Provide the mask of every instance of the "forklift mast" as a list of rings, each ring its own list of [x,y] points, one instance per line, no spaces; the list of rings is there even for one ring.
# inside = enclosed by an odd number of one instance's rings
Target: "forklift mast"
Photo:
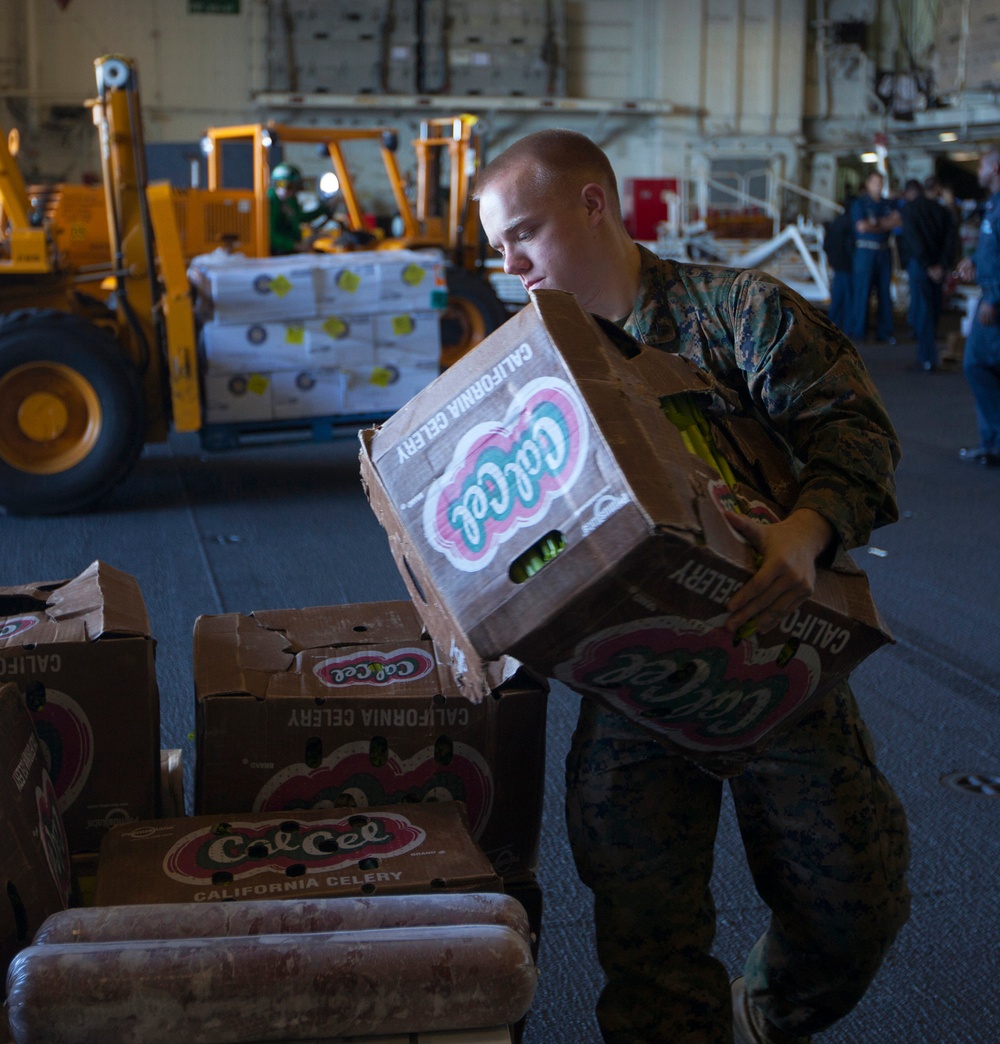
[[[148,439],[163,440],[169,428],[168,387],[163,362],[162,324],[159,319],[160,290],[157,272],[155,242],[146,194],[146,173],[142,122],[139,104],[138,75],[134,62],[119,56],[106,56],[95,62],[98,95],[93,107],[93,119],[98,131],[115,289],[113,303],[118,315],[121,342],[127,347],[142,381],[147,409]]]

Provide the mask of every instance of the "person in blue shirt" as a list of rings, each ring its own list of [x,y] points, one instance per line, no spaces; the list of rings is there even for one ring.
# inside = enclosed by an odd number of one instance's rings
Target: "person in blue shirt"
[[[845,328],[847,335],[857,341],[865,339],[870,295],[874,286],[877,296],[877,314],[876,337],[879,341],[893,343],[894,322],[890,291],[892,264],[889,242],[891,233],[902,224],[900,214],[893,202],[883,197],[884,177],[879,171],[871,171],[865,179],[865,191],[857,196],[851,206],[851,215],[855,231],[855,247],[853,261],[852,298]]]
[[[989,193],[980,227],[978,243],[973,257],[962,259],[956,273],[965,282],[977,281],[982,292],[965,345],[963,369],[975,400],[980,440],[978,447],[960,449],[960,459],[990,467],[1000,467],[1000,148],[994,147],[982,155],[978,171],[979,182]]]

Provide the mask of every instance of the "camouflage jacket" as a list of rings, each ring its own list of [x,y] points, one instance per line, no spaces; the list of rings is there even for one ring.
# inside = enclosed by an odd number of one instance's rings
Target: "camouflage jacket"
[[[758,271],[663,261],[642,246],[642,285],[631,315],[620,325],[636,340],[689,359],[734,393],[730,407],[763,423],[791,455],[801,486],[796,508],[813,508],[832,524],[847,549],[865,544],[872,529],[898,519],[893,471],[900,457],[899,444],[890,419],[855,347],[823,314],[777,279]]]

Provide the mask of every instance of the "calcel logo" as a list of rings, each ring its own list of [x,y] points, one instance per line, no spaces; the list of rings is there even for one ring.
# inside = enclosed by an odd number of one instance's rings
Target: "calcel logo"
[[[430,486],[424,505],[423,523],[426,540],[456,568],[466,572],[480,571],[491,562],[500,546],[520,530],[541,521],[554,501],[565,494],[579,477],[587,456],[589,435],[584,406],[576,393],[565,381],[548,377],[534,380],[518,392],[502,420],[478,424],[461,439],[444,474]]]
[[[381,812],[305,822],[274,820],[223,823],[203,827],[179,839],[164,857],[163,870],[171,879],[188,884],[206,884],[220,871],[225,871],[233,882],[265,873],[298,874],[331,871],[355,864],[367,857],[382,859],[401,855],[419,846],[427,834],[403,815]]]
[[[0,640],[6,639],[22,633],[34,626],[38,623],[38,617],[32,616],[21,616],[19,617],[11,617],[4,619],[0,619]]]
[[[418,648],[404,648],[388,652],[364,651],[347,656],[332,658],[317,664],[313,669],[316,676],[324,684],[331,687],[344,687],[352,685],[387,685],[397,682],[418,680],[430,674],[434,668],[434,661],[428,653]]]

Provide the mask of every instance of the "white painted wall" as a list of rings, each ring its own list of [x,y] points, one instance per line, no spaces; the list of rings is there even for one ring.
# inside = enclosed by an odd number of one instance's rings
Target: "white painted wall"
[[[492,152],[539,126],[565,125],[587,133],[606,148],[620,178],[661,176],[724,167],[728,157],[759,162],[790,180],[811,178],[802,168],[804,120],[810,111],[830,118],[837,129],[829,151],[853,147],[835,137],[854,133],[865,106],[869,69],[842,51],[842,67],[815,72],[817,50],[810,41],[810,21],[819,18],[885,21],[889,0],[563,0],[567,95],[587,99],[631,99],[675,104],[680,115],[490,110],[483,118]],[[241,0],[239,15],[190,14],[187,0],[71,0],[63,11],[54,0],[0,0],[0,126],[21,129],[29,176],[75,180],[98,169],[95,134],[84,112],[74,121],[71,111],[94,94],[94,59],[118,52],[138,62],[146,142],[196,142],[207,126],[275,119],[293,123],[395,126],[401,132],[403,167],[408,167],[406,141],[417,133],[417,117],[412,112],[384,110],[375,103],[352,109],[259,109],[253,95],[266,86],[266,0]],[[815,187],[821,191],[836,175],[822,159]],[[307,154],[297,158],[307,172],[320,162]],[[478,3],[482,0],[449,0],[453,10]],[[355,172],[360,184],[370,182],[364,163]]]

